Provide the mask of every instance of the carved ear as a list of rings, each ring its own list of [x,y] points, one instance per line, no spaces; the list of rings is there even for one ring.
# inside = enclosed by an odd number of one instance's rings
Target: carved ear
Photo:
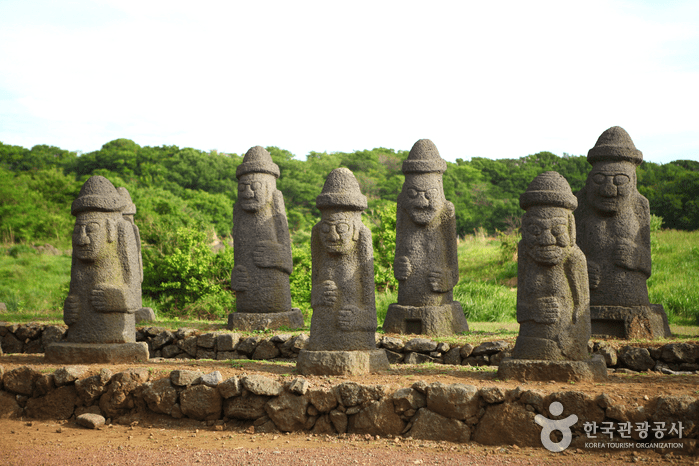
[[[114,242],[116,239],[117,234],[116,227],[113,220],[108,218],[106,221],[107,237],[107,241],[110,243]]]
[[[359,240],[360,232],[360,228],[361,220],[353,222],[353,234],[352,238],[355,242]]]
[[[572,212],[568,214],[569,232],[569,237],[571,242],[571,246],[575,246],[576,244],[576,231],[575,218]]]

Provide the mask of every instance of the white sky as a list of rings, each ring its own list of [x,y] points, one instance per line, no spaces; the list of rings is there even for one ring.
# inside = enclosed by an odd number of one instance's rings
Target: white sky
[[[432,139],[445,159],[480,157],[517,158],[541,151],[584,155],[608,126],[624,126],[646,159],[660,164],[679,159],[699,159],[699,1],[684,1],[481,1],[282,1],[0,0],[0,142],[28,147],[41,143],[89,153],[115,138],[128,138],[143,146],[174,145],[242,154],[252,145],[279,146],[303,158],[309,151],[349,151],[382,147],[407,150],[420,138]]]

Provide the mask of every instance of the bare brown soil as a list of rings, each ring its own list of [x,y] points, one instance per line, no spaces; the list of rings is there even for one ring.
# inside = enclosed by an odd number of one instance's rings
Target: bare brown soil
[[[470,443],[465,444],[351,435],[317,437],[306,434],[256,434],[244,426],[208,426],[189,419],[175,420],[167,416],[144,414],[132,419],[136,424],[106,426],[99,430],[87,430],[70,421],[0,420],[0,465],[75,464],[117,465],[126,464],[164,465],[169,464],[282,464],[290,466],[312,464],[478,464],[485,465],[518,464],[622,464],[630,462],[694,464],[696,457],[649,451],[619,452],[568,450],[556,455],[541,448],[493,447]],[[641,404],[650,397],[673,395],[696,395],[699,391],[699,376],[664,376],[649,372],[636,375],[612,374],[606,383],[563,383],[499,381],[494,371],[466,366],[430,365],[393,365],[390,371],[358,377],[342,376],[305,376],[311,387],[330,387],[346,381],[368,384],[390,385],[395,389],[410,386],[417,381],[467,384],[482,387],[537,389],[547,393],[575,390],[594,395],[606,393],[623,397],[626,401]],[[172,370],[187,369],[205,372],[220,371],[224,378],[257,373],[288,382],[297,376],[294,362],[209,361],[205,360],[152,360],[145,364],[107,365],[113,374],[134,367],[148,367],[152,380],[167,376]],[[62,366],[43,363],[43,355],[7,355],[0,357],[0,365],[7,371],[27,364],[47,374]],[[104,365],[90,365],[90,375],[98,372]]]

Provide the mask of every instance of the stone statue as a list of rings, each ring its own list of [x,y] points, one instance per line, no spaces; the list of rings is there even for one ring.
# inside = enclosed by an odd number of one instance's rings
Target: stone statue
[[[46,358],[52,362],[125,362],[148,359],[147,344],[135,343],[135,327],[134,314],[141,306],[141,284],[142,276],[138,236],[134,225],[124,218],[124,214],[132,205],[129,198],[121,193],[103,176],[93,176],[86,181],[72,206],[71,213],[77,217],[72,237],[73,249],[70,287],[64,306],[64,320],[68,327],[66,343],[58,343],[50,346],[46,351]]]
[[[276,179],[280,174],[279,167],[274,164],[268,151],[258,145],[248,151],[236,171],[238,181],[238,197],[233,211],[234,265],[231,277],[231,285],[236,294],[236,313],[229,314],[228,329],[259,330],[270,328],[275,329],[280,327],[299,328],[304,326],[301,310],[291,307],[289,276],[293,267],[289,232],[282,192],[276,189]]]
[[[518,249],[517,319],[520,324],[520,330],[512,356],[519,359],[566,360],[588,360],[587,342],[590,336],[589,297],[586,260],[584,255],[575,242],[576,231],[573,211],[577,206],[577,201],[564,177],[556,172],[550,171],[541,174],[534,179],[527,190],[520,198],[520,206],[527,211],[522,218],[522,237]]]
[[[592,165],[585,187],[577,194],[579,206],[575,213],[577,225],[577,242],[587,257],[593,334],[606,334],[619,337],[646,338],[670,337],[670,332],[663,306],[650,304],[646,282],[651,273],[650,228],[650,213],[648,200],[637,191],[636,167],[644,160],[641,151],[637,150],[628,133],[622,127],[612,127],[605,131],[599,138],[596,144],[588,153],[588,160]]]
[[[362,223],[361,216],[367,205],[366,197],[361,194],[359,186],[352,172],[346,168],[337,168],[328,175],[321,194],[317,197],[316,204],[321,212],[321,221],[313,227],[311,238],[312,268],[312,286],[311,303],[313,310],[309,343],[299,356],[297,367],[302,374],[353,374],[371,372],[389,368],[385,351],[376,349],[375,338],[377,319],[375,305],[373,254],[371,231]]]
[[[398,303],[390,305],[383,327],[386,332],[398,333],[439,334],[450,334],[468,331],[468,326],[460,303],[453,300],[453,288],[459,280],[456,238],[455,209],[453,204],[445,199],[441,174],[446,171],[446,162],[441,158],[435,145],[429,139],[422,139],[415,143],[402,167],[405,179],[398,201],[396,229],[396,249],[394,265],[394,274],[399,283]]]
[[[522,238],[518,247],[517,318],[520,328],[511,359],[503,360],[497,377],[563,381],[574,380],[603,380],[606,376],[606,366],[600,356],[590,359],[588,352],[590,334],[589,297],[586,258],[575,242],[576,232],[573,211],[577,206],[577,200],[564,177],[556,172],[550,171],[538,175],[520,197],[520,206],[526,211],[522,219]]]

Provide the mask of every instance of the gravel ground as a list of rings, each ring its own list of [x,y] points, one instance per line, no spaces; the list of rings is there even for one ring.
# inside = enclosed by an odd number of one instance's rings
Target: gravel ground
[[[168,428],[165,424],[125,426],[113,425],[97,430],[84,429],[71,422],[0,420],[0,464],[10,466],[59,465],[103,466],[120,465],[252,465],[256,464],[293,466],[310,465],[448,465],[471,464],[479,465],[604,464],[697,464],[697,457],[650,452],[614,452],[570,450],[562,453],[551,453],[542,448],[488,447],[473,443],[460,444],[353,435],[333,436],[316,436],[305,434],[259,434],[231,431],[217,431],[189,428]]]

